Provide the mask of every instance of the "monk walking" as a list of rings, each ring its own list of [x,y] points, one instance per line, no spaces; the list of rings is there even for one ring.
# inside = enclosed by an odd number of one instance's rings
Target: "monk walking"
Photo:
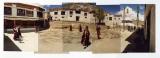
[[[99,25],[96,25],[97,36],[99,40],[100,39],[101,39],[100,35],[101,35],[100,31],[101,29]]]
[[[83,32],[81,43],[84,47],[84,50],[86,48],[91,44],[90,39],[90,33],[88,29],[88,27],[87,25]]]
[[[70,25],[69,28],[70,31],[72,31],[72,25]]]
[[[13,32],[14,34],[13,39],[17,41],[19,37],[18,32],[18,28],[16,27],[13,28]]]
[[[17,28],[18,30],[18,34],[20,43],[24,43],[23,40],[20,28],[22,27],[18,26]]]
[[[82,32],[82,27],[80,23],[79,28],[79,32]]]

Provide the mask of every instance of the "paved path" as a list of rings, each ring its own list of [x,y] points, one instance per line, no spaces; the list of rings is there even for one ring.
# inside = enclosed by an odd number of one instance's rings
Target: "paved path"
[[[125,40],[134,32],[130,32],[126,30],[124,31],[122,31],[121,34],[122,35],[121,40],[121,52],[123,52],[125,48],[126,48],[128,44],[131,44],[127,41]]]
[[[18,41],[14,41],[13,36],[13,34],[7,33],[5,33],[5,36],[8,36],[11,41],[22,51],[38,51],[38,47],[37,49],[38,45],[38,34],[34,32],[29,32],[25,33],[22,33],[23,38],[23,42],[25,43],[21,43]]]

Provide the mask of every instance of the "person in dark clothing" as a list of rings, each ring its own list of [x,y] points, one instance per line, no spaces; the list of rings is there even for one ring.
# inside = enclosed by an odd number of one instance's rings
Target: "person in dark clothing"
[[[19,36],[18,34],[18,30],[17,27],[14,27],[13,30],[14,35],[13,38],[14,40],[18,40]]]
[[[35,24],[35,32],[38,32],[39,30],[39,25],[40,25],[38,21],[36,21]]]
[[[82,27],[80,23],[79,28],[79,32],[82,32]]]
[[[21,32],[20,28],[22,27],[18,26],[17,28],[18,32],[18,35],[20,43],[24,43],[21,41],[23,41]]]
[[[71,32],[72,30],[72,25],[69,26],[70,30]]]
[[[134,26],[134,32],[136,30],[136,26]]]
[[[84,50],[86,48],[91,44],[90,39],[90,33],[88,29],[88,27],[87,25],[85,29],[84,29],[81,41],[81,43],[84,47]]]
[[[100,39],[101,39],[100,35],[101,35],[100,31],[101,29],[99,25],[96,25],[97,36],[99,40]]]
[[[20,26],[18,26],[18,34],[21,38],[22,36],[20,29]]]

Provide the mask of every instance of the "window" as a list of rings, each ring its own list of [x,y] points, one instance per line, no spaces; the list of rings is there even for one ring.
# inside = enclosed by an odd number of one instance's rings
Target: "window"
[[[57,18],[56,16],[55,18]]]
[[[88,12],[91,14],[93,12]]]
[[[70,17],[72,17],[71,15]]]
[[[70,15],[74,14],[73,13],[73,11],[70,11]]]
[[[109,17],[109,20],[112,20],[112,17]]]
[[[37,12],[37,17],[41,17],[42,19],[43,15],[42,12]]]
[[[77,14],[80,14],[82,12],[80,11],[76,11]]]
[[[58,13],[59,12],[54,12],[54,15],[57,15]]]
[[[65,11],[61,11],[61,15],[65,15]]]
[[[64,16],[61,17],[64,18]]]
[[[87,16],[87,13],[84,13],[84,16]]]
[[[106,16],[108,16],[107,13]]]
[[[25,16],[25,10],[23,9],[17,9],[17,16]]]
[[[86,16],[85,18],[87,18]]]
[[[33,17],[33,11],[30,11],[26,10],[26,16],[31,17]]]
[[[4,15],[11,15],[12,13],[12,11],[10,7],[4,7]]]

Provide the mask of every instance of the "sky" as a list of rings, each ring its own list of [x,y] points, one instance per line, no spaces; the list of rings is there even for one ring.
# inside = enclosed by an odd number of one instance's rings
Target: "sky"
[[[54,8],[59,8],[63,6],[61,5],[45,5],[43,6],[45,9]]]
[[[145,5],[143,4],[121,4],[121,11],[124,7],[128,7],[127,6],[131,8],[135,11],[137,11],[137,6],[139,6],[139,10],[140,14],[144,15]]]
[[[112,13],[110,14],[115,14],[120,11],[120,5],[98,5],[98,6],[107,12]]]

